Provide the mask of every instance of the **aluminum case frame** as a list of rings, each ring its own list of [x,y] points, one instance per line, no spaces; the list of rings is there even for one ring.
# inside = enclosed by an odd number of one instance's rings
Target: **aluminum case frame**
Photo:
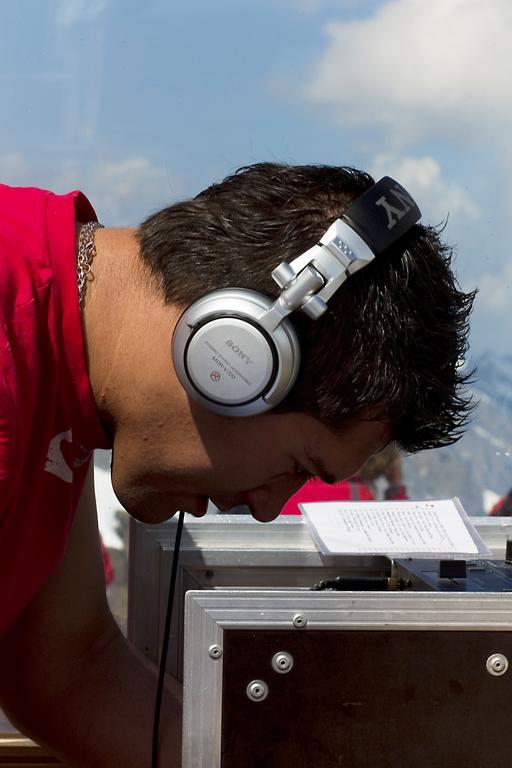
[[[507,632],[511,630],[512,594],[483,594],[460,595],[431,592],[421,593],[365,593],[357,592],[335,593],[313,593],[298,589],[277,592],[237,590],[195,591],[187,593],[185,626],[186,648],[184,674],[183,768],[221,768],[221,724],[223,671],[222,658],[223,636],[226,630],[294,629],[298,631],[350,629],[355,630],[454,630]],[[297,614],[303,618],[299,629],[293,622]],[[212,655],[212,647],[220,648]],[[500,650],[498,640],[496,650]]]
[[[200,519],[187,518],[184,526],[177,577],[176,593],[167,670],[181,679],[183,659],[184,615],[184,595],[188,590],[244,587],[248,589],[280,589],[296,587],[308,588],[319,581],[341,575],[386,575],[389,569],[389,559],[378,556],[324,556],[318,550],[303,519],[298,516],[282,517],[271,523],[261,524],[248,515],[209,514]],[[175,518],[158,525],[145,525],[130,519],[128,622],[128,636],[137,648],[155,663],[159,661],[172,558],[177,522]],[[512,535],[512,518],[470,518],[495,558],[504,558],[506,539]]]
[[[184,703],[183,768],[220,768],[222,658],[212,658],[208,652],[212,645],[222,646],[224,631],[235,628],[291,627],[294,613],[307,613],[307,629],[364,628],[464,629],[511,630],[512,594],[441,594],[433,592],[387,593],[311,593],[308,587],[322,579],[353,574],[384,575],[390,569],[387,558],[371,556],[323,556],[318,550],[303,519],[299,517],[281,518],[269,524],[258,523],[249,516],[209,514],[201,519],[187,519],[184,529],[177,578],[177,589],[167,669],[180,679],[184,668]],[[174,519],[160,525],[149,526],[131,521],[129,591],[128,636],[145,655],[157,663],[160,654],[171,562],[177,525]],[[512,534],[512,521],[505,518],[471,518],[495,559],[503,558],[507,540]]]

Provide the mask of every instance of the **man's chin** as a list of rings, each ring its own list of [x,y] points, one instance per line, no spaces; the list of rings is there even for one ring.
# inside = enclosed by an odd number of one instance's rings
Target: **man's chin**
[[[259,522],[266,523],[271,522],[278,518],[280,514],[280,510],[276,511],[278,512],[272,511],[270,512],[258,510],[251,510],[251,515],[252,513],[253,518]]]
[[[157,510],[152,507],[148,507],[145,505],[137,505],[127,510],[130,516],[142,523],[149,524],[155,524],[162,523],[174,516],[179,511],[172,508],[167,508],[167,510]]]
[[[143,523],[155,524],[164,522],[182,510],[196,517],[201,517],[206,513],[208,505],[208,497],[197,495],[184,496],[179,498],[175,497],[167,497],[163,495],[152,493],[142,495],[138,493],[133,495],[129,494],[124,498],[119,498],[123,506],[132,517]]]

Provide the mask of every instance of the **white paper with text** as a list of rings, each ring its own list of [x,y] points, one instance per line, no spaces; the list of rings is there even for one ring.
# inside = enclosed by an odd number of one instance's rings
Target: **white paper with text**
[[[488,549],[465,513],[458,499],[420,501],[370,501],[366,502],[346,501],[310,502],[299,505],[310,528],[312,535],[323,554],[379,554],[397,557],[468,557],[489,554]]]

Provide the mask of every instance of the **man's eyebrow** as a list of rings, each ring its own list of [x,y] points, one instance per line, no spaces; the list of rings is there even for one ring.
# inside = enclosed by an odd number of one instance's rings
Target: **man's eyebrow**
[[[323,482],[327,484],[332,485],[338,482],[338,478],[327,470],[322,460],[309,457],[312,466],[314,470],[314,474],[319,477]]]

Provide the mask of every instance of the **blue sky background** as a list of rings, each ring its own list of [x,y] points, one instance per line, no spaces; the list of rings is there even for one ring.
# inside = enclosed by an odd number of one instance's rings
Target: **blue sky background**
[[[3,0],[0,33],[0,94],[3,118],[0,124],[0,179],[6,183],[42,185],[61,192],[78,187],[86,192],[106,225],[133,225],[160,206],[194,193],[244,164],[269,159],[294,163],[312,162],[356,165],[377,175],[394,174],[416,197],[429,224],[448,220],[445,238],[457,248],[457,272],[463,288],[481,288],[473,320],[471,353],[474,357],[489,348],[508,354],[512,320],[512,262],[508,227],[512,212],[512,126],[511,75],[512,4],[507,0],[352,0],[145,0]]]

